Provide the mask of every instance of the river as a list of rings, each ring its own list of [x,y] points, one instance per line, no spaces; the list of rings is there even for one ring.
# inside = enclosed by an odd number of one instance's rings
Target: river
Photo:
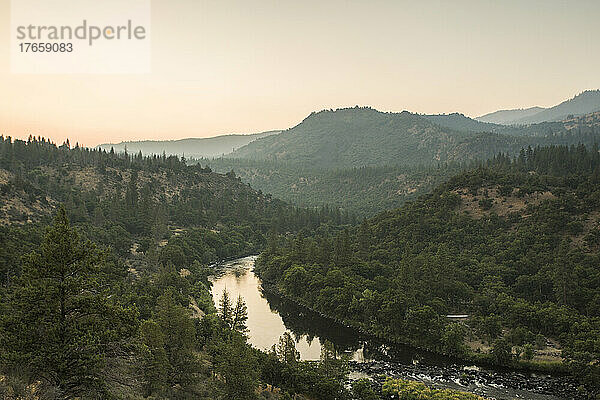
[[[225,288],[235,298],[242,296],[248,306],[248,333],[250,345],[262,350],[269,350],[287,330],[296,340],[296,346],[302,360],[319,360],[321,345],[326,340],[333,344],[338,353],[347,355],[351,361],[352,372],[349,378],[368,377],[374,378],[382,374],[422,381],[436,387],[451,388],[468,391],[500,400],[519,399],[544,400],[560,400],[574,398],[571,394],[575,384],[567,378],[520,373],[508,370],[492,370],[465,364],[431,353],[404,346],[391,346],[360,334],[353,329],[344,326],[282,298],[275,293],[263,290],[260,279],[253,272],[256,255],[227,262],[217,268],[217,273],[211,277],[213,300],[217,306]]]

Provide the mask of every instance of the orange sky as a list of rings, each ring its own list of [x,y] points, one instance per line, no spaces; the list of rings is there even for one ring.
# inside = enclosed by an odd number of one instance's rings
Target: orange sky
[[[600,88],[600,53],[598,49],[600,6],[598,1],[311,1],[240,1],[158,0],[152,1],[152,73],[144,75],[22,75],[9,73],[9,0],[0,1],[0,134],[25,137],[31,132],[61,142],[66,138],[88,146],[125,140],[203,137],[226,133],[244,133],[292,127],[314,110],[367,104],[383,111],[409,111],[425,113],[462,112],[472,117],[503,108],[553,105],[586,89]]]

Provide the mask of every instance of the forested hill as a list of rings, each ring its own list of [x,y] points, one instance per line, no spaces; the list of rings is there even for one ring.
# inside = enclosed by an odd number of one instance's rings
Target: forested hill
[[[135,243],[143,248],[170,238],[174,230],[181,233],[196,229],[210,230],[225,247],[208,251],[202,258],[207,261],[258,251],[264,243],[264,235],[270,230],[285,232],[320,224],[324,221],[340,222],[343,218],[339,211],[325,208],[318,211],[298,209],[251,188],[233,174],[218,174],[198,165],[190,166],[175,156],[150,156],[119,154],[79,147],[71,148],[66,144],[58,147],[42,138],[30,138],[28,142],[0,137],[0,226],[7,226],[6,233],[16,225],[23,225],[25,230],[33,225],[46,224],[58,205],[64,204],[72,222],[79,225],[88,232],[89,237],[113,248],[121,256],[127,256]],[[3,252],[14,261],[19,259],[16,249],[9,250],[9,234],[0,236]],[[1,273],[13,267],[6,260],[0,260]],[[27,243],[16,240],[13,244]]]
[[[436,162],[450,161],[459,158],[486,158],[501,148],[509,146],[521,146],[517,139],[500,137],[490,134],[480,134],[477,138],[490,143],[487,148],[471,145],[471,140],[475,135],[439,126],[418,115],[407,112],[397,113],[383,113],[368,107],[362,108],[356,107],[347,109],[327,110],[312,114],[298,125],[282,133],[258,140],[231,153],[228,157],[280,161],[315,167],[335,168],[392,165],[426,165]]]
[[[303,167],[340,168],[392,165],[414,166],[435,164],[441,162],[461,162],[478,159],[487,159],[501,152],[512,154],[529,145],[593,143],[597,140],[598,127],[572,131],[560,124],[556,126],[534,125],[516,131],[472,120],[460,115],[436,116],[423,116],[407,112],[397,113],[384,113],[365,106],[345,109],[323,111],[312,114],[298,125],[279,134],[257,140],[231,153],[226,157],[283,162]],[[477,132],[477,126],[494,132]]]
[[[324,112],[313,114],[297,126],[280,134],[260,139],[224,158],[199,160],[204,165],[210,165],[214,170],[224,173],[232,170],[251,186],[297,205],[306,206],[334,205],[368,218],[382,211],[400,206],[405,202],[427,192],[475,160],[484,160],[501,153],[516,155],[523,147],[532,146],[585,144],[590,146],[600,141],[600,112],[558,121],[516,127],[481,123],[460,114],[427,115],[383,113],[366,107]],[[494,132],[476,133],[489,128]]]
[[[103,220],[109,217],[120,221],[134,233],[148,232],[151,224],[149,217],[130,213],[134,209],[163,213],[168,222],[176,225],[212,227],[219,224],[238,223],[254,223],[288,217],[287,213],[299,211],[267,194],[255,191],[233,174],[218,174],[200,165],[188,166],[185,161],[175,156],[144,156],[140,153],[133,155],[78,147],[70,148],[68,143],[58,147],[42,138],[30,138],[27,142],[0,136],[0,194],[2,201],[0,211],[0,224],[34,222],[51,213],[58,203],[65,203],[73,221],[86,221]]]
[[[535,368],[561,361],[575,375],[592,386],[600,381],[600,192],[600,155],[597,148],[555,146],[524,150],[515,158],[500,155],[484,165],[456,176],[433,192],[396,210],[384,212],[355,228],[331,237],[326,235],[302,236],[284,243],[273,243],[259,260],[257,270],[264,279],[276,283],[281,291],[310,307],[381,336],[419,345],[444,353],[506,365],[522,363]],[[446,314],[466,314],[470,316],[466,323],[453,323],[445,318]]]

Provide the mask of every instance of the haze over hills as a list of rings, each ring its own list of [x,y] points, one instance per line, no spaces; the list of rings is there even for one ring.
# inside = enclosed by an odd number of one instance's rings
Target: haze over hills
[[[545,108],[539,107],[529,107],[531,108],[519,109],[501,110],[497,111],[475,118],[476,120],[487,123],[502,124],[510,124],[514,121],[524,118],[532,116],[540,112],[545,110]]]
[[[588,90],[552,108],[533,107],[525,109],[503,110],[472,119],[461,113],[438,114],[434,115],[403,113],[383,113],[368,107],[322,111],[313,113],[298,125],[285,131],[275,130],[252,134],[234,134],[205,138],[192,138],[163,141],[128,141],[115,144],[102,144],[96,147],[108,151],[112,148],[119,153],[126,150],[130,153],[181,155],[194,158],[211,158],[226,155],[238,158],[265,159],[303,162],[302,158],[317,163],[310,166],[326,166],[333,163],[336,167],[391,164],[411,164],[416,160],[420,163],[434,161],[452,160],[447,151],[464,139],[476,133],[492,133],[510,136],[526,136],[537,137],[551,135],[565,128],[561,121],[571,117],[600,111],[600,90]],[[355,159],[364,151],[368,151],[368,159],[374,154],[382,158],[365,164],[363,158]],[[380,153],[382,148],[403,160],[397,160]],[[250,143],[271,136],[268,140]]]
[[[257,139],[279,133],[278,129],[254,134],[232,134],[206,138],[189,138],[177,140],[161,141],[128,141],[115,144],[102,144],[96,147],[108,151],[112,148],[118,153],[123,152],[126,150],[130,153],[137,153],[141,151],[144,155],[155,154],[161,154],[164,152],[168,155],[175,155],[198,158],[205,157],[217,157],[231,152]]]
[[[475,119],[482,122],[488,122],[506,125],[513,125],[517,124],[522,125],[563,120],[571,116],[575,116],[587,114],[600,110],[600,90],[587,90],[574,97],[557,105],[547,109],[538,107],[534,107],[526,109],[510,110],[499,111],[481,116]]]
[[[305,166],[325,168],[338,168],[392,165],[430,165],[441,162],[464,161],[487,158],[501,152],[515,153],[523,147],[548,144],[574,144],[592,139],[572,137],[578,132],[569,131],[563,122],[544,123],[521,127],[509,127],[477,121],[459,114],[441,115],[419,115],[404,111],[400,113],[382,112],[368,107],[356,107],[313,113],[298,125],[281,133],[257,140],[231,153],[226,157],[283,162]],[[582,133],[595,134],[589,129]]]
[[[600,112],[559,121],[519,126],[508,126],[477,121],[460,114],[436,115],[422,115],[407,113],[385,113],[369,108],[354,108],[313,113],[298,125],[282,133],[257,140],[222,158],[199,160],[204,165],[208,164],[213,170],[224,173],[232,170],[245,182],[256,188],[298,205],[317,206],[328,203],[367,217],[381,210],[397,207],[427,191],[433,186],[470,163],[490,158],[501,152],[516,156],[521,149],[531,146],[589,144],[600,142]]]
[[[421,116],[404,111],[400,113],[384,113],[368,107],[356,107],[347,109],[329,110],[313,113],[298,125],[279,134],[257,140],[231,153],[226,157],[260,160],[280,161],[315,167],[340,168],[385,165],[415,165],[449,161],[466,158],[484,158],[497,152],[498,147],[520,146],[520,140],[488,133],[478,134],[455,130],[438,125]],[[481,140],[490,144],[486,147],[471,145]]]

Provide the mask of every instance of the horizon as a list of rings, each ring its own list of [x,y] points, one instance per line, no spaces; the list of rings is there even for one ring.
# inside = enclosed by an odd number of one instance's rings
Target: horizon
[[[334,108],[327,108],[319,110],[314,110],[300,120],[300,122],[288,127],[279,129],[275,128],[262,131],[242,132],[234,132],[224,133],[208,136],[193,136],[177,138],[155,139],[129,139],[118,142],[102,142],[91,146],[80,144],[78,140],[74,142],[78,145],[92,149],[100,146],[113,145],[125,145],[128,143],[153,142],[159,143],[162,142],[174,142],[187,140],[206,139],[212,139],[227,136],[247,136],[276,131],[284,131],[293,128],[301,123],[312,114],[328,111],[335,111],[346,110],[356,108],[367,108],[378,112],[398,114],[406,112],[416,115],[451,115],[455,114],[462,115],[475,120],[486,115],[501,112],[519,110],[525,110],[534,108],[547,109],[560,103],[544,106],[537,105],[507,109],[500,109],[487,113],[475,116],[471,116],[459,111],[449,112],[444,112],[436,114],[419,113],[408,110],[395,111],[391,110],[382,110],[369,105],[358,105]],[[26,140],[29,136],[50,139],[54,144],[59,145],[68,141],[73,147],[73,141],[68,137],[57,140],[51,139],[43,135],[38,135],[28,134],[24,136],[20,136],[6,135],[0,131],[0,136],[8,137],[9,136],[15,139]],[[570,100],[586,92],[600,92],[600,89],[589,88],[581,91],[574,95],[563,100],[565,101]]]
[[[144,74],[11,74],[7,57],[0,65],[0,84],[4,95],[0,100],[0,134],[22,139],[32,136],[44,136],[59,144],[67,138],[89,148],[106,143],[147,140],[157,141],[215,137],[227,134],[248,134],[294,127],[313,111],[366,105],[384,112],[408,111],[419,114],[445,114],[460,113],[472,118],[500,110],[553,106],[586,90],[600,88],[600,57],[594,42],[600,31],[594,17],[600,13],[600,3],[584,0],[567,4],[559,1],[498,3],[474,1],[413,3],[384,1],[365,3],[346,1],[292,3],[267,0],[252,4],[239,1],[215,3],[186,0],[170,2],[152,1],[151,73]],[[0,49],[9,50],[10,13],[8,1],[0,3]]]

